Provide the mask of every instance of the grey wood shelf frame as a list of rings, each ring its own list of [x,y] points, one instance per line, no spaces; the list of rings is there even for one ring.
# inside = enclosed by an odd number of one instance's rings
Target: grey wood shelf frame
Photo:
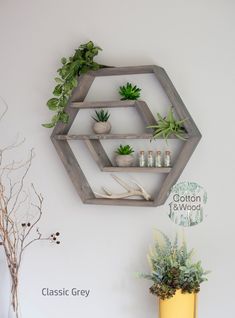
[[[107,166],[102,168],[102,171],[107,172],[125,172],[130,173],[128,172],[145,173],[168,173],[171,171],[171,167],[137,167],[133,166],[127,167]]]
[[[111,134],[89,134],[69,135],[56,135],[55,139],[56,138],[58,140],[100,140],[119,139],[149,139],[149,141],[152,137],[152,133],[135,134],[133,133],[119,134],[115,134],[109,133]],[[173,135],[171,136],[169,136],[168,139],[178,139]],[[159,137],[155,139],[162,139],[162,137]],[[187,134],[185,134],[184,137],[187,138]]]
[[[74,135],[58,135],[57,134],[56,139],[61,140],[100,140],[119,139],[151,139],[152,135],[153,134],[144,133],[146,134],[130,134],[132,133],[124,134],[114,134],[110,133],[111,134],[88,134],[82,135],[84,134]]]
[[[166,72],[162,67],[155,65],[146,65],[142,66],[118,67],[105,68],[94,71],[90,71],[78,78],[78,86],[75,88],[66,108],[66,112],[70,115],[68,124],[57,123],[51,135],[51,139],[61,160],[83,203],[90,204],[109,205],[155,207],[164,204],[169,194],[171,188],[177,181],[198,144],[201,138],[201,134]],[[133,74],[149,74],[153,74],[162,87],[169,99],[179,119],[187,119],[184,124],[187,132],[187,138],[183,145],[182,149],[171,168],[161,168],[161,171],[156,168],[149,168],[129,167],[129,169],[121,169],[118,167],[113,167],[111,162],[104,150],[100,141],[103,139],[147,139],[151,138],[152,134],[147,132],[143,134],[129,134],[89,135],[69,135],[69,131],[80,109],[98,108],[131,107],[135,107],[146,125],[151,125],[156,123],[155,118],[144,101],[103,101],[90,102],[84,101],[87,94],[95,78],[101,76],[113,76]],[[163,173],[167,174],[158,193],[155,193],[152,200],[148,201],[137,199],[105,199],[96,197],[68,143],[69,140],[82,140],[87,146],[94,160],[102,171],[122,172],[126,171],[131,172],[142,172]]]

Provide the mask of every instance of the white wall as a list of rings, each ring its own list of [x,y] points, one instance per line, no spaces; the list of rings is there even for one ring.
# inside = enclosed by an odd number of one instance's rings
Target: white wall
[[[235,151],[232,139],[234,135],[234,97],[235,64],[234,19],[235,5],[233,0],[163,0],[127,0],[123,1],[105,0],[96,1],[54,0],[7,0],[0,0],[0,94],[7,102],[10,108],[1,127],[1,145],[10,143],[17,132],[26,137],[26,144],[16,156],[27,156],[26,149],[35,148],[36,154],[29,177],[45,197],[44,214],[41,227],[46,233],[59,229],[62,234],[63,244],[59,247],[40,242],[25,255],[21,276],[21,307],[24,318],[104,317],[125,318],[157,317],[155,299],[148,292],[149,282],[136,279],[135,272],[148,269],[146,254],[152,239],[152,228],[157,227],[169,234],[175,233],[176,227],[167,217],[168,205],[152,209],[82,205],[49,139],[50,131],[41,127],[41,123],[48,121],[51,115],[45,105],[54,85],[53,78],[62,56],[69,56],[79,44],[91,39],[103,48],[98,61],[112,65],[126,65],[159,64],[165,68],[203,134],[203,138],[183,174],[180,180],[196,181],[208,191],[209,199],[206,209],[208,216],[202,224],[186,230],[187,238],[191,246],[195,247],[206,268],[212,269],[209,281],[202,286],[199,305],[199,318],[234,317],[233,288],[235,262],[233,241],[234,223],[235,219],[233,201]],[[57,288],[74,287],[91,289],[91,295],[87,299],[73,298],[46,298],[40,295],[42,287]],[[6,269],[1,255],[1,281],[0,318],[6,318],[7,288]],[[89,173],[95,175],[98,170],[94,168]]]

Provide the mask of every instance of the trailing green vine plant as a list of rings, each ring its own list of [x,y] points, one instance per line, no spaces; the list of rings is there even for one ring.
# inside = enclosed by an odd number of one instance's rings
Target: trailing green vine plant
[[[43,126],[47,128],[51,128],[55,126],[57,122],[68,123],[69,117],[68,113],[65,110],[65,108],[71,95],[73,90],[77,85],[77,76],[78,76],[87,72],[90,70],[96,70],[104,66],[99,64],[94,61],[94,57],[98,55],[99,51],[102,50],[100,47],[94,45],[92,41],[86,43],[79,46],[79,48],[75,50],[75,54],[68,58],[63,57],[61,60],[62,65],[57,71],[58,75],[55,79],[56,85],[53,91],[54,97],[48,100],[47,105],[50,110],[56,112],[56,113],[52,118],[50,123],[43,124]]]

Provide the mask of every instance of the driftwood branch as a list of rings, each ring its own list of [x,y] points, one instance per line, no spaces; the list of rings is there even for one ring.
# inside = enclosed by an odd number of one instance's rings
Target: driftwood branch
[[[132,197],[133,196],[142,197],[147,201],[151,199],[151,197],[147,192],[140,184],[135,181],[131,180],[132,185],[129,184],[125,181],[115,175],[112,174],[113,179],[117,182],[126,190],[128,190],[126,192],[117,194],[112,193],[109,189],[103,187],[104,194],[99,193],[95,192],[95,194],[99,197],[111,199],[116,199]],[[135,187],[132,186],[134,185]]]

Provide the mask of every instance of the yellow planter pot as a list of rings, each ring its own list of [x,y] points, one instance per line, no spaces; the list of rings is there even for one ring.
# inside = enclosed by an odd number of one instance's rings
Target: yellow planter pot
[[[175,295],[172,298],[164,300],[159,299],[159,318],[197,318],[197,294],[193,293],[192,294],[186,293],[185,294],[181,293],[181,290],[177,290]]]

